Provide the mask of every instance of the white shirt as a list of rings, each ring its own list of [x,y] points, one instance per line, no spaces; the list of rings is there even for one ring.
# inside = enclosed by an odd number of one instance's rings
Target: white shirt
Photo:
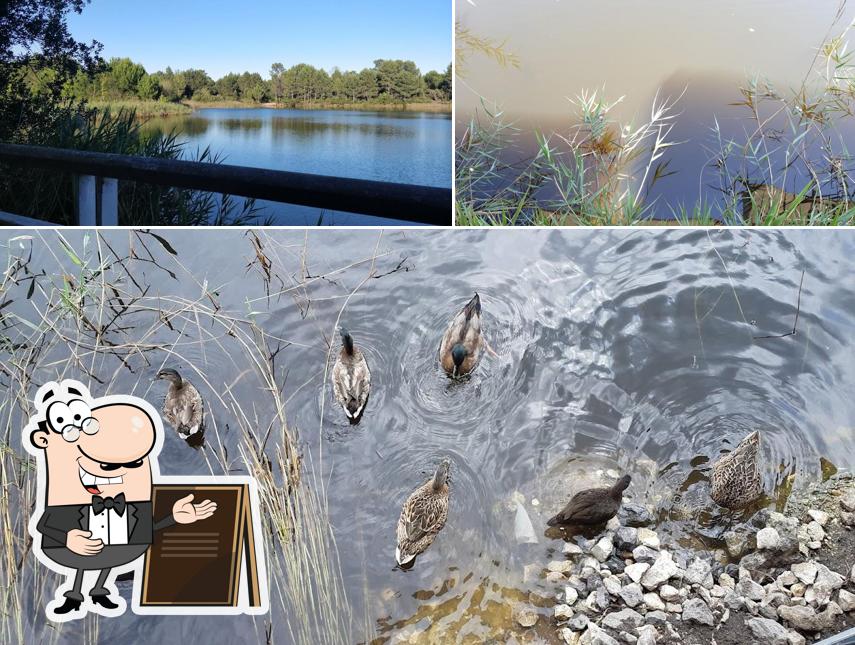
[[[104,545],[109,545],[128,544],[128,521],[129,509],[126,505],[125,511],[121,517],[115,510],[105,508],[100,514],[96,515],[90,505],[89,512],[89,530],[92,534],[89,539],[101,539]]]

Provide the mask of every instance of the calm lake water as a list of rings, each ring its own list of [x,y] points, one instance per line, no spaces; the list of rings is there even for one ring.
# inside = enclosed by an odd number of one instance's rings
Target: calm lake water
[[[420,112],[270,109],[266,108],[236,109],[200,109],[190,115],[153,119],[146,122],[145,129],[167,133],[173,130],[192,152],[208,147],[222,156],[223,163],[296,172],[439,187],[451,187],[451,118],[448,114]],[[274,215],[276,225],[315,225],[321,213],[318,209],[264,202],[266,212]],[[342,213],[325,212],[323,223],[341,225],[378,224],[378,218]]]
[[[628,2],[621,0],[475,0],[457,0],[457,19],[475,36],[489,39],[519,59],[519,70],[476,53],[468,53],[464,79],[457,84],[458,133],[483,102],[504,111],[504,118],[522,129],[514,148],[507,151],[507,160],[525,159],[537,151],[532,131],[566,134],[577,121],[576,108],[569,102],[584,92],[601,91],[609,102],[624,98],[611,114],[622,122],[639,124],[649,117],[655,96],[677,98],[686,91],[675,110],[674,128],[668,140],[681,143],[665,154],[675,174],[661,181],[651,190],[650,200],[658,197],[670,206],[695,204],[700,197],[716,200],[715,188],[720,187],[718,172],[708,166],[722,147],[712,131],[717,119],[723,139],[743,140],[756,126],[748,121],[749,110],[731,105],[742,100],[740,90],[750,78],[768,80],[782,94],[797,90],[806,80],[815,87],[816,70],[810,71],[818,50],[830,37],[842,33],[855,17],[855,5],[837,0],[721,0],[714,2],[671,0]],[[836,149],[855,139],[852,119],[843,119],[834,124]],[[805,176],[795,163],[786,188],[799,193]],[[783,139],[795,137],[781,120],[771,119],[766,128],[783,127]],[[783,166],[788,160],[773,153],[774,164]],[[657,216],[667,216],[667,209],[659,209]],[[760,110],[767,119],[771,112]]]
[[[713,540],[727,521],[708,501],[708,463],[754,429],[762,431],[764,484],[771,496],[791,474],[798,489],[818,480],[822,456],[842,470],[854,468],[855,285],[850,278],[855,236],[847,231],[672,230],[454,231],[274,231],[261,235],[275,275],[269,291],[257,272],[246,267],[255,255],[248,236],[239,231],[162,231],[177,256],[147,237],[131,240],[138,254],[145,239],[155,262],[177,274],[173,280],[149,261],[132,262],[132,275],[154,297],[200,298],[200,284],[208,285],[225,315],[255,318],[273,351],[286,338],[275,358],[277,385],[283,388],[289,427],[298,434],[306,469],[313,466],[324,483],[353,621],[342,641],[357,642],[427,630],[428,642],[506,641],[516,627],[510,615],[512,601],[546,590],[522,577],[525,564],[546,564],[562,542],[544,534],[545,520],[561,506],[578,480],[599,480],[609,470],[630,472],[634,479],[626,495],[657,510],[661,536]],[[164,387],[149,380],[163,361],[189,374],[201,369],[212,384],[237,382],[244,411],[265,420],[267,397],[246,376],[253,368],[215,327],[175,319],[172,326],[144,339],[154,350],[123,365],[109,355],[95,362],[114,392],[133,392],[158,405]],[[293,610],[274,597],[272,615],[256,619],[204,617],[139,618],[131,614],[97,623],[100,642],[141,638],[166,645],[203,637],[210,643],[263,642],[269,621],[275,642],[291,642],[283,617]],[[394,567],[395,525],[403,501],[445,455],[452,460],[452,500],[448,524],[429,551],[406,573]],[[342,306],[342,320],[366,354],[372,373],[372,393],[361,424],[350,426],[323,379],[327,345]],[[209,474],[219,452],[232,455],[232,475],[243,472],[236,450],[235,412],[219,404],[225,387],[197,382],[209,414],[208,445],[196,452],[169,432],[160,462],[163,474]],[[467,382],[451,383],[437,366],[437,348],[447,320],[477,291],[482,297],[485,336],[499,357],[486,357]],[[62,254],[54,232],[34,240],[32,269],[54,275],[77,270]],[[540,541],[525,548],[516,546],[510,498],[522,495]],[[36,642],[49,632],[40,609],[52,587],[25,596],[24,621]],[[23,283],[6,310],[33,320],[41,289],[27,302]],[[103,237],[120,256],[128,252],[129,234],[110,230]],[[753,338],[792,330],[802,271],[804,276],[796,336],[763,340]],[[78,643],[87,625],[64,625],[57,640]],[[34,381],[57,375],[60,363],[47,362],[35,372]],[[72,348],[85,357],[85,348],[60,344],[52,358],[65,362]],[[83,233],[71,230],[62,234],[80,253]],[[558,634],[541,619],[542,635],[552,642]],[[377,279],[365,280],[374,251]],[[157,316],[153,311],[138,318],[141,330]],[[21,584],[33,579],[30,555]],[[21,454],[17,431],[12,432],[14,452]],[[21,427],[17,408],[9,427]],[[104,394],[104,387],[92,381],[93,394]],[[63,375],[80,377],[73,364]]]

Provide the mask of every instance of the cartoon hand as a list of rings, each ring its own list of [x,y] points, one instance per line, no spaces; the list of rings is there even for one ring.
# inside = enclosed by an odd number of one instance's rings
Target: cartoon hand
[[[103,543],[101,539],[90,540],[91,532],[78,529],[73,529],[67,532],[66,543],[67,548],[74,553],[85,556],[94,555],[100,552],[103,547]]]
[[[216,503],[206,500],[198,504],[191,503],[194,498],[193,493],[185,497],[178,500],[173,506],[172,512],[174,520],[180,524],[189,524],[208,518],[216,511],[217,507]]]

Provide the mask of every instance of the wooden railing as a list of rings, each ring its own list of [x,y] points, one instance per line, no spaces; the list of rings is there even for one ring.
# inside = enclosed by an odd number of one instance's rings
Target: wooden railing
[[[390,218],[421,224],[438,226],[451,224],[452,198],[450,189],[316,175],[221,164],[151,158],[35,146],[0,144],[0,162],[15,166],[26,166],[58,170],[76,175],[78,183],[78,224],[82,226],[105,225],[118,225],[118,181],[131,181],[267,200],[330,210]]]

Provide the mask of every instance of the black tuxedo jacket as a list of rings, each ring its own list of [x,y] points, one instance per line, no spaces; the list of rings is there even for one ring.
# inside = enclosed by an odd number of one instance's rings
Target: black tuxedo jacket
[[[46,506],[37,526],[37,530],[43,535],[42,548],[66,547],[67,532],[74,529],[88,530],[89,514],[91,505],[79,505]],[[154,531],[163,529],[175,524],[174,517],[170,515],[155,524],[153,518],[153,507],[150,501],[144,502],[127,502],[125,511],[128,515],[128,544],[152,544]]]

